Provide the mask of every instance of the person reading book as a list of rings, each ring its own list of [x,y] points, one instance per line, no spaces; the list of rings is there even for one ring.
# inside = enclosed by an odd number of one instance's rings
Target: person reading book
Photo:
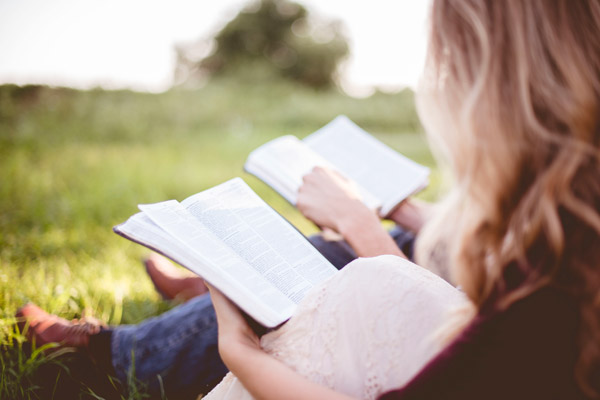
[[[17,315],[22,321],[29,320],[28,335],[35,337],[37,343],[59,342],[66,346],[85,348],[92,358],[103,370],[125,382],[135,360],[136,379],[147,385],[148,393],[158,397],[163,389],[170,398],[196,398],[199,393],[207,393],[227,372],[216,350],[217,334],[216,320],[203,278],[177,268],[167,259],[157,254],[153,254],[145,260],[146,269],[156,288],[166,299],[192,300],[159,316],[134,325],[109,327],[103,326],[97,320],[69,321],[46,313],[31,303],[19,310]],[[355,251],[343,238],[326,239],[320,234],[311,235],[308,239],[333,265],[340,269],[359,255],[372,254],[404,254],[407,258],[412,258],[415,235],[428,215],[430,206],[426,203],[413,199],[407,199],[391,214],[398,224],[389,234],[378,224],[368,225],[377,219],[372,211],[357,215],[356,233],[349,229],[340,230],[354,243],[358,242],[361,235],[366,235],[365,243],[359,243]],[[301,209],[312,213],[319,205],[325,209],[344,207],[348,212],[354,205],[362,212],[364,207],[357,199],[357,193],[347,181],[334,171],[317,168],[305,178],[298,204]],[[370,239],[379,236],[385,237],[387,245],[380,245]],[[324,190],[329,185],[337,186]]]
[[[424,269],[396,256],[365,258],[353,262],[307,295],[292,318],[282,327],[258,338],[232,302],[211,287],[219,328],[219,352],[231,372],[205,399],[377,398],[382,399],[476,399],[599,398],[600,388],[600,303],[597,296],[600,291],[600,148],[600,41],[600,5],[596,2],[558,0],[550,5],[547,1],[510,2],[433,0],[431,16],[429,54],[423,83],[419,93],[419,112],[429,135],[455,174],[455,188],[421,230],[416,257],[425,266],[448,265],[463,293]],[[450,320],[447,313],[452,306],[465,310],[461,323]],[[337,228],[324,214],[314,221],[323,227]],[[446,334],[446,343],[434,335],[437,331]]]
[[[427,290],[440,282],[424,272],[398,257],[386,256],[356,260],[307,296],[296,313],[281,329],[258,338],[249,328],[236,306],[218,291],[211,288],[219,326],[219,352],[231,372],[205,399],[342,399],[359,398],[398,399],[575,399],[600,397],[600,119],[600,5],[599,1],[531,1],[433,0],[429,51],[424,83],[419,92],[419,111],[427,131],[455,174],[455,187],[445,201],[446,207],[435,213],[421,232],[416,257],[425,266],[446,262],[467,298],[463,304],[473,310],[452,333],[448,324],[444,330],[450,341],[434,354],[409,351],[433,333],[421,325],[439,311],[440,302],[461,302],[451,297],[452,288],[441,298],[434,295],[443,289]],[[336,228],[326,214],[315,221],[324,227]]]

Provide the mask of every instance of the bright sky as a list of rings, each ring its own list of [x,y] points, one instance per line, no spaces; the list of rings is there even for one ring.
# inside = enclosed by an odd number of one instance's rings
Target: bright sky
[[[0,83],[42,83],[87,88],[99,85],[108,88],[128,88],[145,91],[161,91],[170,87],[175,59],[173,48],[176,43],[193,41],[198,38],[208,38],[233,17],[249,0],[0,0]],[[362,94],[374,85],[389,89],[416,85],[424,61],[426,42],[426,22],[429,0],[298,0],[319,17],[341,19],[346,26],[351,48],[351,56],[342,72],[344,85],[351,93]]]

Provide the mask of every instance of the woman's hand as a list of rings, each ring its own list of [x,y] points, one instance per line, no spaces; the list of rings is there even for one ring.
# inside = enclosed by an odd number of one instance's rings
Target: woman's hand
[[[362,202],[355,186],[349,181],[333,170],[317,167],[303,178],[304,183],[299,190],[297,200],[297,208],[308,218],[322,228],[329,228],[339,233],[354,250],[359,257],[368,257],[389,254],[405,257],[394,241],[382,226],[379,217]]]
[[[243,350],[260,350],[260,340],[243,317],[239,309],[217,289],[206,283],[210,291],[212,302],[217,316],[218,328],[218,340],[219,352],[224,363],[228,366],[230,370],[235,370],[236,366],[247,361],[244,357],[245,353]]]
[[[355,185],[336,171],[316,166],[311,172],[303,177],[303,183],[298,192],[297,207],[302,213],[306,217],[322,228],[328,228],[343,234],[344,227],[357,216],[366,213],[375,214],[365,206]]]

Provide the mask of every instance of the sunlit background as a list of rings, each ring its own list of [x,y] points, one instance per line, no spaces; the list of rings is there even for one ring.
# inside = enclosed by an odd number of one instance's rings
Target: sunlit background
[[[429,150],[416,110],[413,93],[424,61],[428,0],[299,0],[300,5],[279,0],[0,0],[0,366],[0,399],[144,399],[148,389],[140,382],[127,382],[127,387],[114,387],[113,379],[73,353],[48,357],[29,346],[15,322],[15,311],[28,301],[64,318],[95,317],[110,325],[135,324],[175,305],[160,298],[140,262],[150,251],[113,233],[112,228],[137,212],[137,204],[184,198],[238,176],[243,178],[258,195],[307,236],[319,230],[272,188],[243,170],[249,153],[264,143],[286,134],[303,138],[342,114],[394,149],[431,169],[430,185],[416,196],[435,201],[443,190],[443,177]],[[182,398],[167,391],[166,399]]]
[[[36,83],[84,88],[100,86],[108,89],[128,88],[140,91],[161,92],[172,85],[175,60],[174,45],[212,36],[246,4],[248,0],[102,0],[0,0],[0,83],[30,84]],[[341,85],[349,94],[360,95],[370,94],[374,85],[387,91],[416,86],[425,53],[425,24],[429,0],[375,0],[367,1],[329,0],[301,0],[301,4],[305,6],[314,18],[336,19],[342,21],[350,47],[350,55],[341,68]]]

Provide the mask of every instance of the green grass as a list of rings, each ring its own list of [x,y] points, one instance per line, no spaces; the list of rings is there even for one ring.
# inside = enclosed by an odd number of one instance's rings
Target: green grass
[[[316,228],[267,186],[241,170],[249,151],[270,139],[285,134],[306,135],[343,113],[388,144],[421,163],[434,166],[416,117],[411,92],[404,92],[396,95],[378,94],[366,99],[352,99],[335,91],[317,92],[283,82],[255,81],[250,83],[230,78],[215,81],[198,91],[173,90],[162,94],[145,94],[122,91],[109,92],[98,90],[84,92],[57,88],[3,86],[0,91],[0,310],[2,379],[0,398],[51,398],[60,392],[63,380],[78,385],[78,396],[82,398],[103,397],[73,373],[72,365],[79,365],[67,355],[48,357],[23,344],[23,337],[13,326],[15,309],[30,300],[49,311],[70,319],[86,312],[110,324],[135,323],[168,309],[171,305],[159,300],[139,261],[147,251],[115,235],[110,229],[136,211],[136,204],[185,197],[236,176],[242,176],[257,193],[305,233],[315,232]],[[431,187],[419,195],[430,200],[437,196],[439,174],[434,170]],[[123,392],[123,398],[143,398],[143,392],[134,384]]]

